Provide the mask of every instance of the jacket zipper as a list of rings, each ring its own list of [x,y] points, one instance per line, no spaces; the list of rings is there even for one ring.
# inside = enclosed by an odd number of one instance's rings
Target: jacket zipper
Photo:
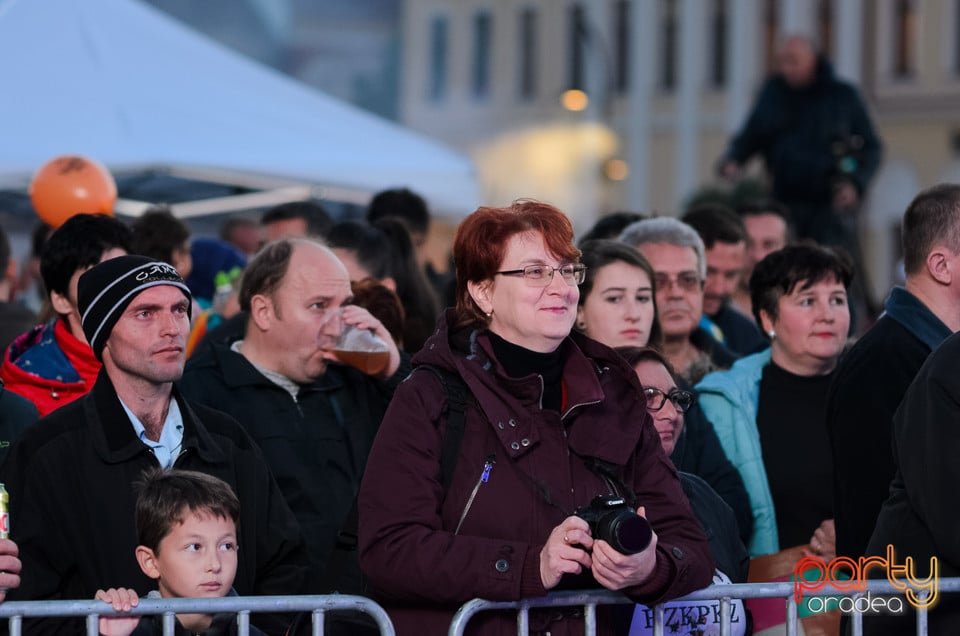
[[[494,464],[496,463],[495,459],[495,455],[489,455],[486,459],[482,472],[472,491],[458,522],[454,534],[458,534],[461,527],[467,515],[482,484],[487,483]]]

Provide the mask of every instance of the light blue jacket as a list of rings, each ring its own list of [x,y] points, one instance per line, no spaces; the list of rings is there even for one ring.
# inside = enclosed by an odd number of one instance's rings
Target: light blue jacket
[[[698,392],[698,404],[707,418],[713,425],[726,455],[740,473],[750,499],[754,520],[753,532],[748,547],[751,557],[779,552],[778,532],[773,501],[763,461],[761,445],[756,422],[759,399],[759,390],[763,369],[771,360],[770,348],[738,360],[728,371],[714,372],[706,375],[695,388]]]

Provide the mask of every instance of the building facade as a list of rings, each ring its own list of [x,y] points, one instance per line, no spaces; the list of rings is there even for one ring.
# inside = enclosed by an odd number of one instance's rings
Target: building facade
[[[698,188],[718,184],[713,169],[731,134],[742,124],[758,86],[773,66],[777,37],[785,33],[807,33],[833,62],[839,75],[861,87],[885,146],[885,159],[866,201],[861,227],[876,294],[882,297],[895,279],[899,256],[898,225],[906,205],[920,189],[944,181],[960,180],[960,0],[457,0],[405,0],[403,14],[399,117],[404,123],[469,153],[476,162],[485,204],[503,204],[521,196],[548,200],[569,212],[578,231],[586,230],[601,214],[619,209],[673,215]]]

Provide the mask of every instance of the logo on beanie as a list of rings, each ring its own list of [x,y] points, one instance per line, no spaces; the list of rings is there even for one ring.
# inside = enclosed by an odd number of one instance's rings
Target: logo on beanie
[[[172,279],[177,280],[181,278],[177,270],[172,266],[166,263],[160,262],[156,262],[148,269],[138,272],[135,277],[138,282],[144,282],[152,280],[168,280]]]

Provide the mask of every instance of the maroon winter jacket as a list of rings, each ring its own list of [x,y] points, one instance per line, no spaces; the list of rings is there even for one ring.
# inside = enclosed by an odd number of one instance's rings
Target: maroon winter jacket
[[[445,634],[456,608],[475,597],[504,602],[546,594],[539,574],[539,554],[550,532],[578,507],[589,503],[594,496],[611,493],[606,481],[586,465],[591,457],[613,464],[620,480],[634,491],[658,537],[656,571],[646,583],[623,591],[636,601],[648,604],[669,600],[710,584],[714,565],[705,535],[689,508],[674,467],[663,452],[634,371],[608,347],[574,333],[563,342],[565,399],[561,412],[540,409],[542,378],[538,376],[507,378],[484,333],[467,330],[449,336],[443,318],[439,329],[414,359],[414,366],[426,363],[459,372],[472,395],[467,405],[465,430],[449,491],[442,492],[440,464],[446,420],[446,394],[438,377],[428,370],[415,371],[397,389],[374,443],[360,491],[360,564],[400,634]],[[531,610],[530,633],[583,634],[583,619],[561,610]],[[516,612],[481,612],[469,622],[468,634],[516,634]],[[560,585],[600,588],[588,572]],[[485,482],[481,478],[486,462],[493,462]]]

